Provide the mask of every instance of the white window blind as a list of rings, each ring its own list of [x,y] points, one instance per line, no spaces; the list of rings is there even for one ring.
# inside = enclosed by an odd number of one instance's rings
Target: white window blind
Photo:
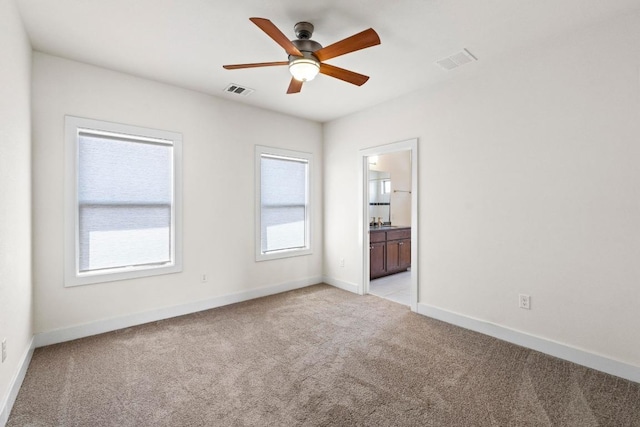
[[[171,263],[171,224],[173,168],[172,144],[142,141],[95,134],[84,131],[79,134],[78,172],[79,268],[80,272],[111,268]]]
[[[257,214],[259,218],[259,239],[255,242],[259,245],[258,260],[310,253],[309,206],[309,180],[310,156],[306,153],[299,153],[258,147],[259,175],[259,208]]]
[[[177,272],[181,270],[180,189],[181,153],[181,135],[176,133],[67,116],[66,120],[67,184],[67,203],[65,251],[65,286],[71,286]]]

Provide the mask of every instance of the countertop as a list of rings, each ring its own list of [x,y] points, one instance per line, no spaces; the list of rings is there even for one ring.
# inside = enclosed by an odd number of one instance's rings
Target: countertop
[[[380,226],[382,227],[376,226],[370,226],[369,230],[372,231],[385,231],[392,230],[403,229],[412,228],[409,226]]]

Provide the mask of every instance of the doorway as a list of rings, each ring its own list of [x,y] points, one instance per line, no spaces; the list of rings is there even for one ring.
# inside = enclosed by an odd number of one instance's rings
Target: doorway
[[[417,214],[418,196],[418,164],[417,139],[404,141],[366,149],[360,151],[362,198],[361,232],[362,240],[362,279],[359,285],[359,293],[363,295],[371,293],[409,306],[412,311],[417,311],[418,295],[418,218]]]

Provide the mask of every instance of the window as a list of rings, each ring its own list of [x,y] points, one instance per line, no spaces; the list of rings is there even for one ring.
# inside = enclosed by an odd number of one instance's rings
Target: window
[[[66,202],[65,287],[177,272],[181,270],[181,210],[179,181],[181,174],[181,134],[68,116],[65,120],[66,144]]]
[[[389,180],[383,180],[382,185],[382,194],[390,194],[391,192],[391,181]]]
[[[310,191],[309,177],[312,159],[312,154],[259,146],[256,147],[256,261],[311,254],[310,209],[309,197]]]

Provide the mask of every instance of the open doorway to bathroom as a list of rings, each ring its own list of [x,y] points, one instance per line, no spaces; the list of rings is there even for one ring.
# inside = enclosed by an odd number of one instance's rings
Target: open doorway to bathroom
[[[370,228],[369,232],[370,248],[369,261],[370,267],[369,288],[368,293],[385,298],[410,307],[411,262],[411,151],[403,150],[369,157],[368,165],[369,175],[369,218]]]
[[[417,235],[417,140],[410,140],[362,150],[363,206],[362,224],[363,228],[363,276],[361,293],[376,295],[410,307],[413,311],[417,310],[418,294]]]

